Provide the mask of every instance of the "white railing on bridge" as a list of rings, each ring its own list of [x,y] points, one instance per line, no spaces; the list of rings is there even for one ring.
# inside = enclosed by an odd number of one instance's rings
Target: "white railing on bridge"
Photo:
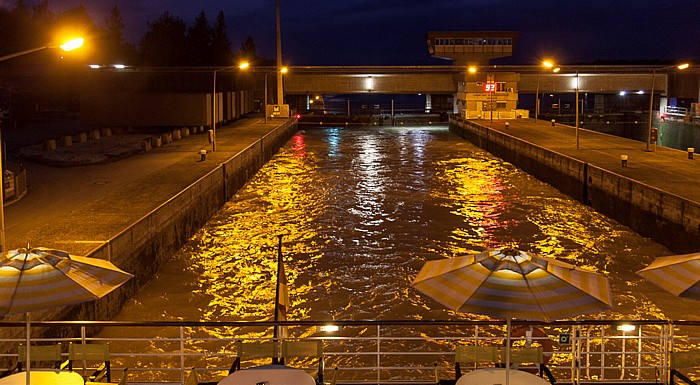
[[[395,384],[419,384],[435,383],[435,368],[441,379],[455,379],[454,352],[457,345],[505,346],[505,321],[337,321],[338,332],[332,333],[321,329],[329,323],[310,322],[109,322],[111,321],[33,322],[32,335],[52,335],[56,337],[32,338],[32,344],[109,343],[111,352],[112,371],[118,378],[121,368],[129,368],[129,383],[183,383],[190,370],[195,366],[203,381],[216,381],[226,375],[236,356],[236,341],[271,341],[275,327],[286,326],[288,340],[322,340],[326,379],[331,379],[334,368],[338,368],[338,383]],[[514,346],[529,343],[543,346],[548,367],[559,383],[609,382],[668,383],[673,352],[698,350],[700,345],[700,321],[613,321],[587,320],[540,324],[513,321],[514,326],[526,331],[513,337]],[[17,346],[26,340],[26,325],[18,322],[1,322],[0,327],[13,331],[14,337],[0,340],[0,359],[8,369],[17,359]],[[680,371],[696,381],[700,378],[700,368],[696,362],[694,368],[681,368]],[[529,338],[525,325],[540,329]],[[307,368],[315,365],[311,360],[294,363]],[[268,361],[244,361],[243,365],[264,364]],[[634,329],[624,329],[621,325],[632,325]]]

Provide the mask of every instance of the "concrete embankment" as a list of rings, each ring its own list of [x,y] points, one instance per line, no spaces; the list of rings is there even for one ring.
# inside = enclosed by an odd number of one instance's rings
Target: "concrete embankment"
[[[629,227],[638,233],[652,239],[677,253],[688,253],[700,251],[700,202],[699,195],[700,167],[684,152],[660,147],[654,152],[646,152],[642,150],[644,143],[580,129],[581,148],[575,149],[576,133],[572,127],[560,126],[555,127],[547,122],[526,119],[513,121],[506,125],[504,121],[495,122],[491,129],[488,121],[470,121],[454,118],[450,122],[450,130],[457,135],[507,161],[601,213]]]
[[[43,237],[43,246],[63,249],[73,254],[109,260],[122,269],[134,274],[134,278],[102,299],[64,308],[41,311],[32,314],[32,320],[108,320],[121,309],[122,305],[199,229],[291,138],[297,128],[295,119],[273,121],[265,125],[252,118],[219,130],[217,137],[217,152],[207,154],[207,161],[199,161],[199,151],[207,142],[191,137],[170,150],[162,149],[150,151],[139,159],[120,160],[120,165],[100,165],[94,172],[104,171],[101,179],[107,179],[110,172],[120,175],[140,166],[152,170],[126,184],[115,187],[99,199],[87,202],[79,209],[65,212],[59,219],[43,225],[37,225],[37,229],[26,235],[28,239]],[[22,335],[23,330],[1,331],[2,338]],[[70,196],[72,190],[62,181],[57,181],[62,184],[56,187]],[[17,347],[13,346],[0,346],[0,352],[15,352]],[[7,320],[24,321],[24,315],[9,316]],[[81,178],[89,179],[89,170],[85,169]]]

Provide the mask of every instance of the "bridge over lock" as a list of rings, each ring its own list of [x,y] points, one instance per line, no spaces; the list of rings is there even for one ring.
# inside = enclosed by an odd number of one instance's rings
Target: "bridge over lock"
[[[479,113],[486,110],[501,111],[500,117],[515,117],[515,113],[508,115],[504,111],[514,111],[520,108],[519,96],[525,95],[532,100],[534,95],[565,94],[573,95],[578,84],[579,92],[595,99],[596,110],[607,111],[612,107],[606,104],[616,103],[621,91],[627,91],[635,95],[649,94],[652,90],[652,75],[654,93],[665,104],[665,97],[669,92],[668,73],[654,73],[654,66],[579,66],[562,69],[559,73],[544,72],[540,66],[509,66],[491,65],[479,66],[474,73],[464,66],[431,66],[305,66],[291,67],[284,79],[284,92],[288,101],[295,101],[299,104],[300,99],[309,99],[319,95],[344,95],[377,94],[389,95],[424,94],[429,105],[430,96],[442,95],[451,101],[451,113],[469,117],[470,112]],[[490,81],[495,85],[492,93],[483,89]],[[647,101],[640,104],[648,106],[648,96],[643,96]]]

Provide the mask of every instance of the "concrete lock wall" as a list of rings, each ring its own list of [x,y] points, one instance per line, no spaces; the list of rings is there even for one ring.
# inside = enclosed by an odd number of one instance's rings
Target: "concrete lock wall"
[[[628,227],[643,236],[648,237],[677,253],[689,253],[697,251],[697,245],[700,241],[700,204],[647,185],[642,182],[630,179],[610,171],[527,142],[509,135],[469,121],[452,118],[450,122],[450,131],[497,156],[558,189],[564,193]]]
[[[72,306],[33,313],[33,318],[57,320],[73,319],[86,320],[107,320],[117,314],[127,300],[139,290],[168,259],[174,253],[225,204],[227,200],[253,176],[291,137],[295,133],[297,126],[292,119],[282,125],[216,168],[146,215],[141,219],[90,252],[85,256],[109,260],[124,270],[134,274],[134,278],[100,300],[87,302]],[[3,338],[8,334],[18,334],[9,338],[20,338],[24,331],[20,328],[0,332]],[[59,337],[70,332],[51,328],[52,336]],[[25,315],[9,316],[6,321],[22,322]],[[16,343],[11,346],[0,346],[6,352],[16,348]]]

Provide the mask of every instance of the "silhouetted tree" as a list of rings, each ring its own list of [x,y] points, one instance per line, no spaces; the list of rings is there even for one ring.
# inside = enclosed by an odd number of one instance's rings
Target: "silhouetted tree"
[[[18,52],[45,45],[49,42],[49,37],[47,32],[54,22],[53,17],[49,11],[45,0],[33,7],[29,6],[24,0],[18,0],[12,9],[2,8],[0,14],[0,54],[6,54]],[[16,64],[17,60],[12,62]]]
[[[212,48],[214,64],[218,66],[222,66],[231,65],[231,61],[233,60],[233,55],[231,49],[231,43],[227,34],[227,26],[223,11],[219,11],[213,30],[212,43]]]
[[[148,29],[140,43],[140,52],[143,63],[147,65],[158,66],[181,66],[186,65],[186,25],[184,21],[178,17],[172,15],[167,11],[153,22],[148,21]]]
[[[110,10],[110,14],[105,24],[104,30],[103,47],[102,60],[104,64],[121,63],[129,63],[134,59],[135,51],[132,45],[125,41],[124,36],[124,25],[122,17],[118,8],[115,4]]]
[[[248,36],[242,44],[240,48],[239,55],[240,60],[246,60],[250,62],[254,62],[257,57],[256,52],[256,46],[254,41],[252,37]]]
[[[194,25],[188,29],[187,38],[187,65],[198,66],[212,65],[213,63],[212,47],[213,31],[209,24],[204,12],[203,11],[194,19]]]

